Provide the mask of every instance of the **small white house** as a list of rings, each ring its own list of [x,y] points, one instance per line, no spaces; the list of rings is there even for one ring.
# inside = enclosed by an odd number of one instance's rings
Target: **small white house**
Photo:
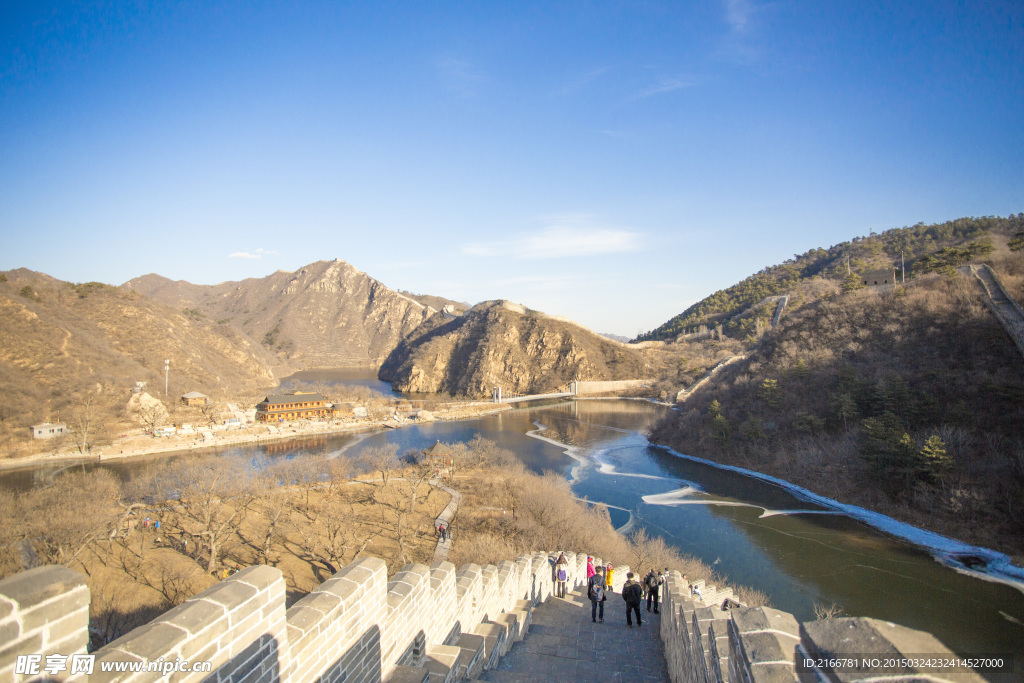
[[[66,433],[66,425],[59,423],[45,423],[37,425],[31,427],[33,438],[38,439],[45,439],[60,436]]]

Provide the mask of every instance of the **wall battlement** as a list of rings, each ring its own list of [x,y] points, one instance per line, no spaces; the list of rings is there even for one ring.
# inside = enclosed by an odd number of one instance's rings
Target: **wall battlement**
[[[369,557],[350,564],[286,610],[285,582],[279,569],[266,566],[249,567],[98,650],[92,676],[63,672],[15,675],[17,655],[51,655],[86,654],[89,594],[83,576],[63,567],[49,566],[30,570],[0,581],[0,681],[154,681],[164,677],[158,672],[100,673],[104,662],[212,661],[212,672],[177,672],[170,681],[323,682],[430,681],[449,683],[475,676],[493,666],[529,628],[533,607],[554,595],[553,560],[557,553],[537,552],[495,565],[411,564],[388,580],[384,561]],[[929,634],[870,619],[841,619],[799,625],[791,614],[767,608],[720,608],[723,602],[733,599],[731,590],[697,583],[702,599],[696,602],[679,572],[672,572],[664,591],[661,630],[669,673],[676,682],[840,680],[820,671],[821,680],[798,670],[798,656],[842,654],[851,637],[865,653],[949,653]],[[565,553],[570,562],[569,587],[574,589],[586,583],[586,554]],[[980,681],[970,672],[951,678],[929,673],[928,680]],[[614,591],[620,592],[629,568],[621,565],[614,573]],[[909,680],[916,674],[910,671],[892,680]]]

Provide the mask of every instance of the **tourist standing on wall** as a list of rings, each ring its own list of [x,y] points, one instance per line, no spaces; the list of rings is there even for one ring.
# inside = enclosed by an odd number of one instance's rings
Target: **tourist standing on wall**
[[[594,576],[596,572],[594,566],[592,557],[588,556],[587,559],[587,567],[586,571],[588,580]]]
[[[628,572],[626,581],[623,587],[622,596],[626,604],[626,610],[627,626],[632,629],[632,621],[631,617],[634,612],[635,614],[638,627],[642,625],[640,610],[640,606],[643,594],[643,588],[640,583],[634,580],[634,576],[632,572]]]
[[[588,597],[592,603],[592,622],[603,622],[604,602],[606,598],[604,583],[603,568],[598,568],[593,576],[588,579]]]
[[[555,564],[556,576],[556,597],[566,598],[569,563],[563,552],[560,554]]]
[[[610,592],[614,592],[613,583],[613,577],[614,569],[612,565],[608,564],[606,568],[606,591]]]
[[[662,583],[662,577],[657,574],[652,568],[645,579],[645,585],[647,593],[647,611],[651,612],[653,603],[653,610],[655,614],[659,614],[659,599],[660,587]]]

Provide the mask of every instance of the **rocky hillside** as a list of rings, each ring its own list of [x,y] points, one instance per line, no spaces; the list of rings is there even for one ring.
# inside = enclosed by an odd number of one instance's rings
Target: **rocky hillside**
[[[229,329],[270,352],[277,374],[306,369],[352,367],[378,367],[402,339],[425,321],[438,314],[436,309],[390,289],[344,261],[336,260],[315,262],[295,272],[278,271],[270,276],[208,286],[196,285],[151,274],[126,282],[124,288],[148,296],[198,319],[215,322],[221,329]]]
[[[480,303],[460,317],[436,318],[419,329],[394,351],[381,368],[380,376],[400,391],[449,393],[453,395],[488,396],[494,386],[501,386],[504,391],[523,394],[548,392],[574,379],[589,380],[632,379],[651,377],[661,359],[659,350],[642,350],[612,341],[569,321],[559,319],[506,302]]]
[[[101,387],[124,393],[138,381],[148,381],[152,390],[164,388],[164,359],[171,360],[171,392],[198,390],[209,393],[256,385],[273,386],[276,382],[270,369],[271,354],[231,329],[156,302],[137,293],[98,283],[73,284],[20,268],[0,274],[0,385],[5,395],[3,420],[13,419],[37,420],[50,419],[49,409],[78,392]]]

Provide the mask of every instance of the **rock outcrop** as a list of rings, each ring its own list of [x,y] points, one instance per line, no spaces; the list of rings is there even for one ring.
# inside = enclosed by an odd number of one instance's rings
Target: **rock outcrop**
[[[124,287],[144,294],[171,306],[193,310],[225,327],[236,330],[272,353],[279,373],[294,370],[348,367],[378,367],[404,337],[433,316],[441,317],[436,309],[395,291],[342,260],[315,262],[295,272],[279,271],[267,277],[205,286],[170,280],[153,274],[130,280]]]
[[[504,391],[525,394],[549,392],[574,380],[611,380],[640,378],[649,375],[647,354],[652,353],[610,340],[570,321],[562,320],[507,302],[495,301],[479,304],[458,318],[450,319],[439,316],[419,328],[394,350],[380,370],[380,378],[392,382],[396,390],[414,392],[440,392],[455,395],[488,396],[494,386],[501,386]]]

